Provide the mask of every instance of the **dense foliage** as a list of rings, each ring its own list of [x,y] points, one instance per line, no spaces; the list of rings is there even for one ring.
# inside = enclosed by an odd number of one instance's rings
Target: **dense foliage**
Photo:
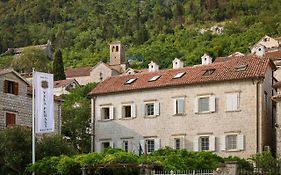
[[[81,153],[86,153],[90,151],[90,139],[91,141],[90,125],[91,109],[90,100],[88,97],[88,93],[95,87],[95,83],[91,83],[93,84],[88,84],[82,87],[77,87],[73,89],[71,93],[63,96],[64,102],[62,105],[62,134],[66,136],[76,149]]]
[[[161,168],[168,171],[173,170],[197,170],[201,169],[208,170],[215,170],[219,164],[224,162],[226,160],[233,160],[233,158],[224,159],[211,152],[192,152],[185,150],[174,150],[170,148],[165,148],[154,152],[150,155],[146,155],[138,156],[132,153],[128,153],[123,151],[119,149],[108,149],[101,153],[93,153],[77,155],[70,157],[65,156],[45,158],[39,161],[33,166],[29,167],[29,171],[34,171],[38,174],[42,174],[65,175],[69,173],[72,174],[79,172],[80,168],[86,167],[90,167],[91,173],[104,174],[116,174],[129,175],[136,174],[140,170],[137,168],[125,168],[121,169],[117,168],[112,168],[117,164],[146,164],[155,165],[159,168]],[[251,167],[250,163],[243,159],[240,159],[236,157],[235,160],[242,162],[249,167]],[[104,167],[108,168],[97,168],[97,166]],[[48,165],[53,168],[48,168],[47,164]]]
[[[127,47],[126,52],[128,58],[143,57],[145,62],[137,67],[146,67],[146,63],[151,60],[157,61],[161,67],[169,67],[174,57],[179,57],[187,64],[198,63],[201,55],[207,52],[214,57],[227,55],[236,51],[247,52],[249,47],[264,35],[275,36],[281,35],[281,22],[280,0],[198,0],[129,0],[68,0],[32,0],[26,1],[0,0],[0,54],[10,47],[18,47],[46,43],[50,38],[55,48],[61,48],[64,56],[65,67],[88,65],[93,65],[101,60],[107,60],[109,56],[108,43],[114,40],[121,40]],[[215,35],[208,31],[203,34],[197,32],[202,28],[207,29],[214,25],[224,26],[224,35]]]
[[[31,149],[32,145],[31,136],[31,130],[32,129],[20,126],[16,126],[18,127],[9,128],[0,131],[0,174],[19,175],[27,174],[25,172],[27,165],[31,163]],[[76,153],[74,148],[72,146],[62,139],[62,137],[57,135],[51,135],[47,136],[43,136],[40,140],[37,140],[36,145],[36,160],[39,160],[47,156],[58,156],[63,154],[66,155],[72,155]]]

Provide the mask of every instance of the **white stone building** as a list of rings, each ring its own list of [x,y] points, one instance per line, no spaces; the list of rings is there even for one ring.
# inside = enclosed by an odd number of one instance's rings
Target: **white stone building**
[[[215,63],[205,60],[208,64],[189,67],[176,67],[168,70],[150,71],[138,74],[122,75],[109,78],[99,84],[90,94],[92,98],[92,117],[95,128],[94,132],[95,138],[95,151],[99,152],[109,146],[119,148],[136,153],[149,153],[160,148],[167,146],[177,149],[185,149],[197,151],[212,151],[222,156],[232,155],[246,158],[267,148],[274,150],[273,123],[275,119],[272,110],[271,98],[273,91],[272,86],[274,65],[269,59],[251,56],[236,57]]]

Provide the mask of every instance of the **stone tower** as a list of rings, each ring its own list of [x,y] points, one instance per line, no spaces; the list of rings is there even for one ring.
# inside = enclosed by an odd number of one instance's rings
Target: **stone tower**
[[[116,41],[118,42],[114,42],[110,44],[110,65],[113,66],[117,65],[126,64],[125,53],[124,49],[120,41]]]

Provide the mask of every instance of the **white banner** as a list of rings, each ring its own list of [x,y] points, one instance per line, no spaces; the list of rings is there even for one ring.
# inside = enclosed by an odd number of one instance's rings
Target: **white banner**
[[[40,72],[34,72],[33,83],[35,90],[35,129],[36,133],[44,133],[53,132],[54,130],[54,104],[53,83],[53,74],[49,74]]]

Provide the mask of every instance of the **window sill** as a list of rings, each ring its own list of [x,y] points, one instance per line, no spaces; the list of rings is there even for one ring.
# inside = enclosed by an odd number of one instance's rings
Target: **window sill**
[[[209,111],[206,111],[202,112],[197,112],[194,114],[208,114],[215,113],[215,111],[213,112]]]
[[[148,119],[151,118],[155,118],[159,116],[160,115],[150,115],[149,116],[145,116],[143,117]]]
[[[121,117],[123,118],[119,118],[119,120],[131,120],[137,118],[135,117]]]
[[[241,110],[239,109],[237,110],[232,110],[224,111],[227,113],[237,112],[241,112]]]
[[[240,152],[242,150],[237,149],[234,149],[230,150],[225,150],[222,152]]]
[[[115,119],[104,119],[100,120],[97,121],[101,122],[106,122],[114,120]]]
[[[174,114],[171,116],[176,117],[181,117],[182,115],[182,117],[187,115],[184,113],[182,114]]]

